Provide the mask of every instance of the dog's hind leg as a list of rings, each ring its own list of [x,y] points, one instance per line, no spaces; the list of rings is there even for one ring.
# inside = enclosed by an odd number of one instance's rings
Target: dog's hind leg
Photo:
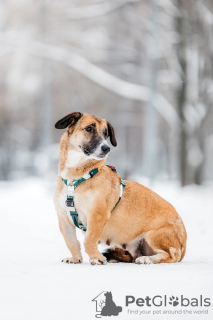
[[[182,260],[184,248],[184,244],[181,244],[179,238],[174,231],[169,228],[164,227],[160,229],[150,231],[145,235],[144,240],[145,241],[142,247],[142,255],[137,257],[135,260],[135,264],[148,264],[155,263],[153,264],[162,263],[169,263],[178,262]],[[153,253],[150,255],[146,253],[144,254],[143,249],[144,251],[144,245],[151,249]]]
[[[135,263],[138,264],[150,264],[165,263],[169,263],[174,262],[176,261],[172,261],[168,253],[164,252],[160,252],[152,256],[141,256],[137,258],[136,257]]]
[[[62,262],[69,263],[80,263],[82,262],[82,258],[80,244],[76,236],[76,230],[75,226],[71,224],[67,217],[63,219],[59,219],[59,224],[60,230],[63,236],[67,246],[72,255],[72,257],[66,258],[62,260]]]

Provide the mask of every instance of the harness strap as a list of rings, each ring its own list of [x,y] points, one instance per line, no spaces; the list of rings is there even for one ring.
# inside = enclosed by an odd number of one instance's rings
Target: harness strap
[[[85,174],[84,176],[77,180],[73,180],[73,185],[69,185],[69,183],[67,179],[63,179],[62,177],[63,182],[67,185],[68,189],[67,199],[65,203],[67,204],[65,205],[71,209],[69,211],[73,221],[74,225],[80,229],[84,231],[88,230],[86,228],[78,218],[78,214],[75,207],[74,202],[74,191],[77,186],[84,181],[90,178],[91,178],[100,171],[101,167],[91,170],[88,174]]]
[[[92,170],[87,174],[86,174],[81,178],[78,180],[73,180],[74,187],[77,187],[79,184],[88,179],[91,178],[100,171],[101,168],[96,168]]]
[[[67,185],[68,189],[66,204],[66,206],[70,208],[70,210],[69,211],[73,221],[74,225],[80,229],[84,231],[88,230],[87,229],[78,218],[78,214],[75,207],[74,202],[74,191],[77,186],[84,181],[91,178],[100,171],[101,168],[95,168],[81,178],[77,180],[73,180],[73,185],[69,185],[68,180],[62,178],[63,182]],[[120,193],[119,198],[117,202],[113,208],[111,212],[116,208],[120,201],[123,194],[125,185],[126,185],[124,181],[121,178],[120,187]],[[108,166],[111,170],[116,172],[116,171],[115,167]]]
[[[81,183],[86,180],[93,177],[94,175],[100,171],[101,167],[97,168],[96,168],[92,170],[87,174],[84,175],[84,176],[77,180],[74,180],[72,181],[74,186],[76,187]],[[63,182],[68,186],[69,184],[67,179],[63,179],[62,177]]]
[[[113,212],[115,208],[116,208],[120,201],[122,197],[124,190],[124,188],[126,184],[124,181],[124,180],[121,179],[120,184],[120,193],[119,198],[117,202],[113,208],[111,212]]]
[[[81,230],[86,231],[86,228],[81,222],[78,218],[78,214],[75,208],[74,203],[74,191],[75,187],[73,186],[69,186],[68,184],[68,192],[67,196],[66,205],[68,207],[70,207],[70,209],[69,211],[73,221],[74,225],[81,229]]]

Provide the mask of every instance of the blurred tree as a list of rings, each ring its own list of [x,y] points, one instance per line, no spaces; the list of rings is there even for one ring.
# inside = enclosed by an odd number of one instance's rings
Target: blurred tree
[[[179,9],[179,14],[177,18],[177,31],[179,35],[179,42],[177,46],[177,54],[179,62],[180,68],[180,72],[181,84],[178,90],[178,98],[177,98],[179,114],[181,122],[180,129],[180,162],[179,160],[180,166],[179,170],[180,172],[180,178],[182,186],[188,185],[187,176],[187,125],[184,114],[184,110],[186,102],[186,89],[187,85],[186,78],[186,59],[187,41],[186,36],[187,38],[187,31],[185,17],[185,8],[183,0],[178,0],[177,4]]]
[[[58,1],[12,0],[8,2],[1,0],[0,76],[1,126],[0,131],[1,179],[28,174],[43,174],[56,169],[58,146],[53,143],[58,142],[61,132],[54,131],[54,121],[68,112],[77,110],[95,114],[108,119],[116,128],[116,133],[119,139],[118,148],[114,149],[110,157],[112,164],[119,166],[121,174],[125,177],[132,175],[142,175],[157,179],[180,179],[182,186],[191,183],[199,184],[208,178],[213,179],[211,172],[211,158],[213,154],[213,145],[211,145],[213,113],[211,102],[213,97],[212,76],[213,47],[212,43],[213,17],[212,0],[185,1],[179,0],[156,1],[140,0],[106,0],[98,1],[78,0],[71,2],[64,0]]]

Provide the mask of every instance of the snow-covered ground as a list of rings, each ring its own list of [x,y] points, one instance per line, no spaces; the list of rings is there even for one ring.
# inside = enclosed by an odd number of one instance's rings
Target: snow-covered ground
[[[57,219],[52,200],[52,193],[46,183],[34,178],[19,182],[0,183],[1,210],[0,241],[0,320],[9,320],[36,320],[83,319],[95,319],[95,302],[90,301],[103,291],[111,291],[117,305],[122,306],[123,310],[119,315],[118,319],[193,319],[213,319],[212,307],[167,307],[155,308],[155,310],[173,310],[204,311],[209,313],[193,314],[178,314],[172,315],[164,314],[152,315],[154,308],[146,307],[138,307],[132,304],[131,308],[125,306],[125,295],[131,295],[139,298],[158,295],[174,295],[180,297],[181,294],[189,298],[197,298],[201,296],[212,299],[213,287],[213,252],[212,248],[213,232],[213,187],[198,187],[192,186],[182,189],[172,184],[155,184],[151,188],[172,203],[183,218],[188,234],[187,254],[181,263],[156,265],[114,264],[109,264],[105,266],[91,266],[88,262],[88,258],[83,251],[84,263],[79,265],[70,265],[61,263],[62,258],[69,257],[70,255],[58,228]],[[137,312],[151,310],[151,313],[146,315],[133,314],[128,313],[129,309]],[[83,240],[82,235],[78,231],[79,239]],[[55,180],[51,184],[55,186]]]

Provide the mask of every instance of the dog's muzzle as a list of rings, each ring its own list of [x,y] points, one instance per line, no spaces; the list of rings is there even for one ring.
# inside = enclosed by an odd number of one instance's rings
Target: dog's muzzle
[[[111,148],[107,145],[102,145],[101,150],[105,155],[109,153],[110,149]]]

